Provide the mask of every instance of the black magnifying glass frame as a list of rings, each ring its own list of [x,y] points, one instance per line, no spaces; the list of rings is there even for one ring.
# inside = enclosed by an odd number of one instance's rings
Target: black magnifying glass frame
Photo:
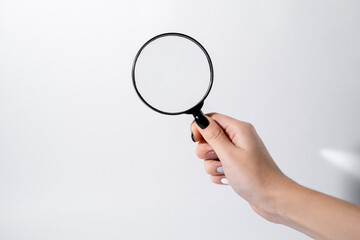
[[[209,93],[212,87],[213,83],[214,74],[213,65],[210,56],[206,50],[198,41],[191,37],[187,35],[181,33],[173,32],[166,33],[160,34],[154,37],[149,40],[140,48],[135,57],[132,68],[132,79],[134,87],[138,96],[147,106],[153,110],[162,114],[170,115],[189,114],[193,115],[198,125],[202,128],[206,128],[209,123],[201,110],[205,100]],[[166,112],[156,108],[148,103],[142,96],[137,87],[136,83],[136,79],[135,72],[137,61],[142,52],[147,45],[156,40],[160,38],[167,37],[169,36],[175,36],[184,38],[189,40],[196,44],[203,52],[205,55],[209,64],[210,76],[208,88],[205,94],[201,100],[196,104],[192,107],[184,111],[176,112]]]

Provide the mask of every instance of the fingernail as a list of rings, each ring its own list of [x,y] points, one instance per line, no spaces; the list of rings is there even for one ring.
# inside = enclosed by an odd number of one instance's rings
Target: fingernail
[[[191,134],[191,138],[193,142],[195,142],[194,137],[194,135],[192,131]]]
[[[228,178],[222,178],[221,181],[223,184],[228,185],[229,185],[229,183],[227,179]]]
[[[224,171],[222,166],[221,166],[217,168],[217,172],[219,173],[224,174]]]
[[[207,159],[217,159],[218,158],[216,153],[214,151],[210,151],[206,153],[205,156]]]
[[[195,121],[197,124],[201,129],[205,129],[209,124],[209,122],[207,118],[203,115],[199,115],[195,116]]]

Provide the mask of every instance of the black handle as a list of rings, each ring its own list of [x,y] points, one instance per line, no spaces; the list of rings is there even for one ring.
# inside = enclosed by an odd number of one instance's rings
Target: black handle
[[[203,101],[202,101],[194,107],[185,113],[190,114],[194,115],[195,121],[200,128],[204,129],[209,125],[209,121],[208,120],[205,116],[201,109],[203,105]]]
[[[202,109],[198,109],[198,110],[193,112],[192,115],[194,116],[195,120],[195,121],[200,128],[204,129],[209,125],[209,121],[208,120],[205,116],[201,110]]]

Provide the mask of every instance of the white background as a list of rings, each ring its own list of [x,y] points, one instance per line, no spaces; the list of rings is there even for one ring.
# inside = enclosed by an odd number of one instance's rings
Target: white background
[[[32,1],[0,0],[0,240],[29,239],[262,239],[309,239],[304,235],[282,226],[269,223],[257,216],[246,203],[228,187],[213,185],[204,171],[202,161],[195,157],[195,144],[191,143],[189,126],[192,120],[192,116],[165,116],[148,109],[136,96],[130,77],[132,62],[138,48],[149,38],[160,33],[174,31],[186,33],[200,41],[212,56],[215,70],[214,87],[203,107],[205,112],[217,111],[254,124],[275,160],[286,174],[301,184],[356,203],[360,203],[359,178],[335,162],[346,162],[346,156],[351,155],[354,162],[359,159],[357,153],[360,149],[360,67],[360,1],[209,1],[152,1],[70,0],[56,1],[36,0]],[[323,150],[338,153],[327,158],[322,154]]]

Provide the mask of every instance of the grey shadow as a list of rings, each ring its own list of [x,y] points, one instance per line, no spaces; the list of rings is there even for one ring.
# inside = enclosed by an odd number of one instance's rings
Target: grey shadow
[[[334,149],[323,149],[320,154],[330,163],[342,172],[342,188],[343,196],[344,200],[345,200],[360,206],[360,146],[354,151],[346,151]]]
[[[360,179],[348,174],[344,174],[343,181],[343,186],[345,191],[344,191],[346,199],[345,200],[360,206]],[[358,169],[359,173],[360,175],[360,169]]]
[[[344,186],[345,193],[348,198],[348,201],[355,204],[360,206],[360,164],[355,164],[354,167],[354,172],[358,173],[356,177],[354,174],[347,174],[349,173],[344,174],[343,182]],[[360,162],[360,145],[357,145],[354,152],[353,152],[357,157],[356,161]]]

